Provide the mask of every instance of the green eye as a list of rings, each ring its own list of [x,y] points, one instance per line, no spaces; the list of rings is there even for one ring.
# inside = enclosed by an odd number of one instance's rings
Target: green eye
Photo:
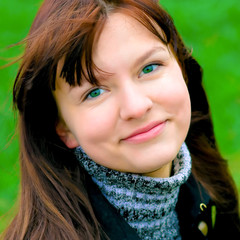
[[[104,91],[103,89],[99,88],[92,90],[87,96],[88,99],[95,98],[101,95]]]
[[[141,75],[146,74],[150,73],[156,69],[158,69],[156,68],[160,65],[156,64],[149,64],[151,65],[146,65],[148,66],[144,67],[140,75],[143,76]]]

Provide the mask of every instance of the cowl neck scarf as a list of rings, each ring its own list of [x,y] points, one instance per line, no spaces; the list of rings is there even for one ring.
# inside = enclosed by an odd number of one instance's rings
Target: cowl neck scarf
[[[186,182],[191,172],[191,156],[185,143],[183,143],[176,157],[173,161],[173,175],[167,178],[154,178],[131,173],[122,172],[110,169],[100,165],[91,160],[83,150],[81,147],[76,148],[75,154],[80,163],[89,174],[97,185],[102,193],[106,198],[117,210],[122,217],[127,221],[130,226],[136,230],[140,238],[145,240],[162,239],[181,239],[177,214],[175,208],[177,203],[180,186]]]

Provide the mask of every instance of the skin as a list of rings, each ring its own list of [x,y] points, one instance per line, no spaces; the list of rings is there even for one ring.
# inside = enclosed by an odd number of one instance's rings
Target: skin
[[[109,74],[96,73],[100,82],[100,86],[93,86],[84,79],[81,86],[70,87],[64,79],[58,78],[56,82],[56,89],[53,93],[58,107],[59,115],[59,121],[56,128],[57,133],[67,147],[72,148],[81,146],[91,159],[103,166],[120,171],[136,173],[153,177],[169,177],[172,163],[186,137],[190,124],[191,110],[189,93],[179,65],[171,50],[166,46],[154,35],[136,20],[121,13],[115,13],[110,15],[99,38],[95,41],[93,52],[93,60],[97,67]],[[160,123],[154,130],[131,138],[127,138],[137,130],[156,123]]]

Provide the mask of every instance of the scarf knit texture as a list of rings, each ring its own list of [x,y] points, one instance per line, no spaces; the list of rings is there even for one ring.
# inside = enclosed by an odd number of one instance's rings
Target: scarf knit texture
[[[165,240],[181,239],[178,218],[175,209],[179,194],[180,186],[186,182],[191,172],[191,159],[190,154],[185,143],[182,144],[179,152],[173,162],[173,176],[166,178],[156,178],[130,173],[121,172],[104,167],[92,161],[79,146],[76,150],[76,155],[81,164],[90,175],[108,201],[116,208],[119,213],[127,222],[130,226],[136,230],[140,238],[146,240],[164,239]]]

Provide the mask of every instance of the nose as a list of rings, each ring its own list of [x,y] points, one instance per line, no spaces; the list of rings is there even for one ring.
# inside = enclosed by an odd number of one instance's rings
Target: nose
[[[153,103],[149,96],[147,94],[143,86],[139,86],[134,84],[129,84],[129,85],[125,87],[122,91],[122,92],[121,96],[119,100],[120,108],[120,115],[121,119],[125,120],[136,119],[142,118],[152,107]]]

